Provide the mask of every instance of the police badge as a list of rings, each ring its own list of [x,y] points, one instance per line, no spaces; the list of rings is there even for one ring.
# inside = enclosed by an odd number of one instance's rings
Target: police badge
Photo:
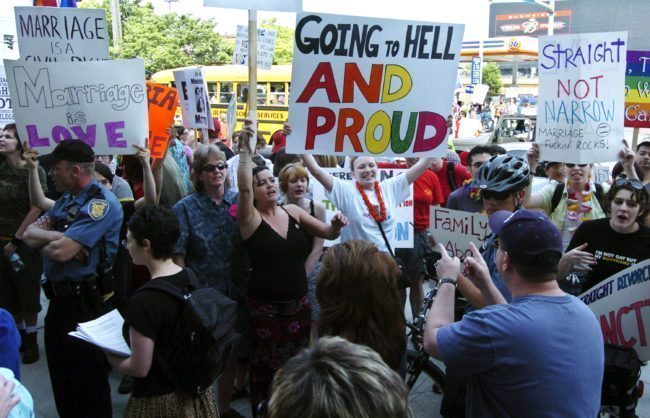
[[[89,216],[94,220],[99,220],[103,218],[107,214],[109,207],[108,201],[101,199],[94,199],[89,203],[88,210]]]

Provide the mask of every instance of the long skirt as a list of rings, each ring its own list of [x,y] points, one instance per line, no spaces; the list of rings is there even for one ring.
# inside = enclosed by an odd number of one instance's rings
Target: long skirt
[[[174,418],[181,417],[194,418],[219,417],[217,406],[212,388],[208,388],[204,393],[197,397],[181,392],[174,392],[167,394],[149,397],[135,397],[131,396],[128,401],[123,416],[126,418]]]
[[[287,302],[265,302],[248,298],[252,339],[249,368],[250,381],[251,406],[255,416],[259,403],[267,400],[270,395],[269,391],[275,372],[281,368],[286,361],[308,346],[309,340],[311,314],[310,309],[309,297],[306,293],[301,299]]]

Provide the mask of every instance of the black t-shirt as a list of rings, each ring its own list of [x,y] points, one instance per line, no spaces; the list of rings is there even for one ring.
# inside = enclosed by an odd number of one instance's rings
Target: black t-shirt
[[[150,371],[145,378],[135,378],[133,397],[147,397],[166,394],[175,391],[175,384],[165,375],[158,359],[161,354],[163,358],[169,358],[174,331],[183,306],[183,302],[159,290],[146,290],[149,284],[154,280],[165,280],[181,286],[188,281],[188,274],[183,270],[177,274],[153,279],[142,286],[131,298],[127,309],[123,331],[126,340],[130,345],[129,336],[129,325],[137,331],[155,342],[154,355]]]
[[[583,291],[590,289],[602,281],[632,265],[650,258],[650,228],[641,225],[638,231],[631,234],[619,234],[610,227],[609,218],[585,221],[577,229],[567,249],[567,251],[588,242],[587,251],[595,256],[597,263],[587,275],[587,280],[583,287]]]

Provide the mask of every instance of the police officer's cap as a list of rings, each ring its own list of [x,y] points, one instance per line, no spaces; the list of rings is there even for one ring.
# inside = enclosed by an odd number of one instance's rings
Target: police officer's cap
[[[46,165],[52,165],[63,160],[72,162],[83,163],[94,162],[94,152],[92,148],[81,140],[69,139],[61,141],[49,155],[46,155],[41,158],[41,162]]]

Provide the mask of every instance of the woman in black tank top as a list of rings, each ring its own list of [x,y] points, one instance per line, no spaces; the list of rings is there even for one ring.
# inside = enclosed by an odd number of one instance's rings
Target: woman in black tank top
[[[347,224],[347,219],[341,214],[336,214],[329,226],[294,205],[277,206],[278,189],[272,173],[264,166],[255,167],[251,160],[251,151],[247,140],[253,132],[247,124],[240,140],[240,161],[237,174],[239,191],[237,217],[241,234],[251,262],[252,272],[249,288],[248,301],[251,320],[252,343],[250,363],[251,406],[256,417],[258,403],[267,399],[269,388],[275,372],[291,357],[308,345],[310,318],[305,262],[311,250],[311,237],[334,239],[339,236],[341,228]]]

